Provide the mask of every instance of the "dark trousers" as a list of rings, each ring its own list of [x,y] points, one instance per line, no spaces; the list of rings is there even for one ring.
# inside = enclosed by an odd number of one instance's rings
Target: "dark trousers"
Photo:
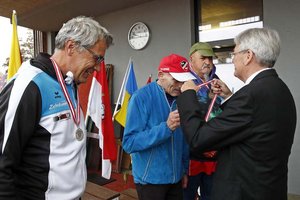
[[[200,173],[197,175],[188,177],[188,183],[187,188],[184,189],[184,200],[194,200],[197,194],[197,190],[200,186],[201,200],[210,200],[213,181],[213,173],[212,175],[208,175],[204,173]]]
[[[144,185],[140,184],[135,184],[138,195],[139,200],[182,200],[183,198],[183,191],[181,181],[175,184],[148,184]]]

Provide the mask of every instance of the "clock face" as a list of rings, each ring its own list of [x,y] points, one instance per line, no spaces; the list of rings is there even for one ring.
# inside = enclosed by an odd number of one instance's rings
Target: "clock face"
[[[133,25],[130,29],[128,33],[128,41],[131,47],[136,50],[139,50],[145,47],[147,44],[149,40],[150,36],[149,30],[147,26],[143,23],[142,22],[138,22],[134,24]]]

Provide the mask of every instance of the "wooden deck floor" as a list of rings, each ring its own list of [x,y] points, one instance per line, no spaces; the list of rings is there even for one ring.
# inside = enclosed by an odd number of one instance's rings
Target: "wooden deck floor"
[[[136,200],[138,199],[133,180],[132,176],[125,173],[112,173],[110,177],[116,180],[102,186],[93,183],[88,181],[87,184],[85,193],[82,198],[82,200]]]
[[[111,177],[117,180],[103,186],[100,186],[90,182],[87,182],[87,185],[85,193],[82,198],[82,200],[136,200],[138,199],[133,180],[132,176],[127,176],[124,181],[124,176],[123,174],[113,173]],[[288,200],[300,200],[300,196],[298,195],[289,194],[288,196]]]
[[[137,194],[135,189],[131,188],[125,190],[120,192],[115,191],[107,188],[103,186],[98,185],[90,182],[87,182],[86,189],[84,194],[82,198],[82,200],[136,200],[138,199]]]

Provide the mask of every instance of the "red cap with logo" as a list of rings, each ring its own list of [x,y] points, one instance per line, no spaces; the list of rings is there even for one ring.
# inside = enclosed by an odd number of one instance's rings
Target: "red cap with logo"
[[[188,80],[195,79],[195,77],[190,73],[190,69],[188,60],[185,58],[179,55],[175,54],[171,54],[171,55],[164,57],[161,61],[158,68],[159,71],[164,72],[170,73],[171,76],[175,79],[180,82],[183,82]]]

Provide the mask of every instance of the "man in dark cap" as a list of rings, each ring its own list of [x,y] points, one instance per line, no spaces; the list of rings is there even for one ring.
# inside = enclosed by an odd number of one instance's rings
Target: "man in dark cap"
[[[214,79],[219,77],[216,74],[216,68],[213,62],[213,58],[216,56],[210,44],[202,42],[196,42],[191,48],[189,53],[190,57],[190,61],[191,73],[195,76],[194,83],[197,85],[205,84],[207,85],[200,88],[197,92],[197,96],[199,103],[203,108],[202,112],[207,113],[211,104],[213,103],[212,111],[209,114],[208,120],[219,114],[221,111],[219,107],[222,99],[223,98],[219,97],[214,101],[212,100],[214,95],[210,92],[211,88],[211,84],[207,84],[209,82]],[[184,199],[187,200],[195,199],[197,195],[199,186],[200,188],[200,192],[201,200],[210,200],[213,181],[213,177],[216,167],[216,153],[214,150],[209,152],[193,154],[191,151],[189,166],[189,173],[188,184],[184,191]]]

